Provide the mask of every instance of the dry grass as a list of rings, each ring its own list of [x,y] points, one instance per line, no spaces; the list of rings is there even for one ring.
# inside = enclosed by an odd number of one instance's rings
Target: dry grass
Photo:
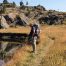
[[[28,45],[23,47],[24,48],[21,48],[15,52],[15,53],[12,59],[7,63],[6,62],[6,66],[66,66],[66,26],[64,25],[60,26],[62,25],[57,25],[59,26],[42,26],[41,29],[42,30],[40,35],[41,37],[41,41],[39,45],[37,45],[37,53],[36,54],[32,53],[31,52],[32,49],[31,46]]]
[[[13,27],[13,28],[4,29],[0,29],[0,33],[25,33],[29,34],[30,30],[30,27],[26,26],[28,27],[18,27],[17,25],[17,28]]]
[[[66,41],[66,32],[65,28],[66,28],[65,26],[55,26],[57,27],[52,26],[52,28],[51,26],[49,30],[47,27],[48,30],[47,31],[48,33],[46,34],[50,37],[48,38],[54,39],[52,38],[56,39],[54,41],[54,45],[51,47],[50,47],[49,51],[46,56],[42,59],[41,63],[42,65],[40,66],[66,66],[66,43],[65,45]]]

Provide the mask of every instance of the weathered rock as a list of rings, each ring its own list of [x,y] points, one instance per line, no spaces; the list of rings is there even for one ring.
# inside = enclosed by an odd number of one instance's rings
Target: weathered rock
[[[1,49],[3,52],[6,48],[8,44],[8,42],[1,42]]]
[[[0,66],[5,66],[5,62],[2,60],[0,60]]]
[[[7,22],[3,16],[1,18],[1,27],[4,28],[9,28],[9,26]]]

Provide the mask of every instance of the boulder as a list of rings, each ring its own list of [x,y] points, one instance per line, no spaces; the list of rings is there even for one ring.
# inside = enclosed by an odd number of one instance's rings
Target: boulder
[[[9,26],[7,22],[3,16],[2,15],[0,24],[2,28],[9,28]]]

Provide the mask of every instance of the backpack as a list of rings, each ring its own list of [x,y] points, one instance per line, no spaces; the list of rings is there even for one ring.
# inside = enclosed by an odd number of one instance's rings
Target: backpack
[[[38,25],[33,25],[33,31],[34,35],[38,35],[40,30],[39,29]]]

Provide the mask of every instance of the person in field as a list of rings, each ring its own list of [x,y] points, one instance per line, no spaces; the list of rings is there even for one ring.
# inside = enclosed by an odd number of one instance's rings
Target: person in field
[[[29,36],[29,41],[30,41],[32,45],[33,51],[34,53],[36,50],[36,44],[40,42],[38,42],[36,41],[40,39],[40,35],[39,37],[40,33],[40,27],[38,23],[34,23],[33,26],[31,23],[30,27],[31,25],[31,30]]]

